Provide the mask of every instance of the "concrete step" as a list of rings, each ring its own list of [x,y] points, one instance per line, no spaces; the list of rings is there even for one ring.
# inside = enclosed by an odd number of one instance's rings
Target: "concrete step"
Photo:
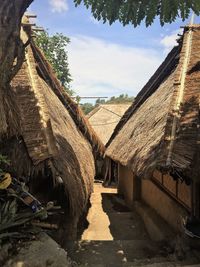
[[[142,266],[151,267],[175,267],[184,266],[183,261],[179,266],[173,255],[173,250],[163,241],[157,241],[160,240],[165,240],[167,225],[157,217],[152,210],[141,205],[136,210],[130,211],[126,206],[123,199],[118,195],[116,193],[116,189],[104,188],[99,184],[95,184],[93,193],[91,199],[91,205],[87,218],[89,225],[82,235],[82,241],[74,241],[68,242],[66,249],[70,258],[74,261],[78,263],[78,266],[101,267],[138,267]],[[153,241],[151,240],[145,228],[145,224],[149,228],[151,237],[156,239]],[[155,225],[157,221],[159,221],[159,225]],[[191,253],[188,258],[192,258]],[[164,228],[164,236],[162,231]],[[190,264],[194,262],[186,262]],[[157,235],[160,238],[155,238]]]
[[[128,212],[115,212],[117,211],[108,213],[107,214],[110,224],[109,222],[109,229],[112,236],[114,240],[135,240],[140,239],[145,240],[143,239],[149,240],[149,237],[143,223],[137,214],[138,213]]]
[[[164,262],[162,261],[167,261],[168,254],[167,250],[160,249],[159,244],[152,241],[142,240],[115,240],[111,241],[86,241],[72,242],[68,242],[67,249],[69,257],[71,258],[79,264],[79,266],[96,266],[100,265],[114,267],[119,267],[124,265],[122,264],[130,263],[134,264],[140,261],[148,263],[152,261],[151,260],[157,258],[157,261]],[[132,266],[138,266],[134,265]],[[143,265],[138,265],[139,266]]]

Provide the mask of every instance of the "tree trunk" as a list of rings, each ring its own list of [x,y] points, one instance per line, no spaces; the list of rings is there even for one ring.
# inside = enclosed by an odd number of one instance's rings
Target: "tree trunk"
[[[9,93],[7,94],[6,90],[9,89],[9,85],[14,75],[21,66],[20,62],[24,52],[24,46],[20,38],[20,34],[21,20],[24,13],[33,0],[0,0],[0,136],[7,133],[8,127],[8,123],[7,118],[9,113],[6,106],[9,102],[7,98]]]

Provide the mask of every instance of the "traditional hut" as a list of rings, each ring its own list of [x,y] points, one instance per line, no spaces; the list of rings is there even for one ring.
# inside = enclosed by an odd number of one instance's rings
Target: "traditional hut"
[[[105,146],[106,144],[110,138],[116,126],[125,112],[130,106],[132,104],[101,104],[98,106],[87,115],[87,117],[91,125],[100,139]]]
[[[133,204],[134,200],[142,200],[157,211],[163,218],[177,230],[180,228],[180,215],[189,214],[199,218],[200,214],[200,179],[199,156],[200,150],[199,133],[200,70],[200,25],[192,25],[184,28],[183,36],[178,41],[178,45],[174,47],[165,60],[136,97],[133,104],[121,119],[114,132],[108,144],[106,155],[118,163],[119,192],[124,194],[127,202],[131,207]]]
[[[3,104],[5,115],[5,123],[0,124],[0,153],[7,155],[11,163],[10,171],[14,177],[28,179],[31,191],[42,203],[46,203],[51,200],[57,200],[65,209],[65,216],[60,225],[67,233],[65,238],[75,238],[77,224],[81,215],[86,208],[88,200],[93,188],[93,182],[95,170],[93,153],[103,153],[103,146],[94,132],[78,106],[67,94],[64,88],[62,88],[51,67],[40,50],[34,43],[31,37],[32,32],[30,26],[25,22],[22,31],[22,41],[27,44],[25,55],[25,59],[20,70],[13,80],[11,86],[5,94]]]
[[[90,123],[97,135],[104,145],[106,145],[106,144],[110,138],[116,126],[125,112],[130,106],[130,104],[125,103],[127,104],[101,104],[98,106],[87,115],[87,117]],[[107,181],[109,185],[111,183],[111,179],[114,178],[115,174],[115,169],[114,167],[115,163],[109,159],[108,158],[98,157],[96,160],[96,177],[101,179],[104,178],[105,184]]]

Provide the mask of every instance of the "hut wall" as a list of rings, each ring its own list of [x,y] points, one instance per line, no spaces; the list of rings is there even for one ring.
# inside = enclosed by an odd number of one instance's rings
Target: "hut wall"
[[[167,193],[171,195],[175,200],[184,206],[185,206],[187,210],[191,211],[192,207],[192,185],[190,186],[186,185],[186,183],[179,180],[174,180],[170,175],[166,174],[165,175],[156,170],[153,175],[152,180],[156,182],[156,184],[160,187]]]
[[[88,114],[88,119],[91,125],[100,139],[103,143],[105,145],[108,141],[112,134],[117,124],[123,115],[130,105],[131,104],[104,104],[106,105],[101,105],[96,108]]]
[[[133,203],[135,200],[139,200],[143,201],[157,212],[167,223],[173,227],[175,231],[180,231],[181,223],[181,218],[186,216],[191,209],[191,191],[191,187],[186,185],[185,183],[181,183],[173,180],[171,176],[167,175],[163,175],[159,172],[155,170],[152,180],[142,179],[138,178],[130,169],[118,163],[118,193],[123,195],[125,199],[127,205],[131,208],[133,207]]]
[[[185,208],[181,205],[179,203],[163,190],[157,186],[154,182],[150,180],[142,179],[141,188],[141,196],[142,200],[152,208],[170,225],[177,231],[180,231],[181,224],[181,217],[185,217],[188,213],[187,209]],[[173,191],[174,190],[174,186],[172,178],[170,183],[168,179],[169,185],[168,183],[169,188]],[[181,188],[180,193],[183,189],[181,186]]]
[[[137,178],[131,170],[119,164],[118,167],[118,193],[123,195],[128,206],[131,207],[133,206],[133,201],[139,198],[140,192],[140,186]]]

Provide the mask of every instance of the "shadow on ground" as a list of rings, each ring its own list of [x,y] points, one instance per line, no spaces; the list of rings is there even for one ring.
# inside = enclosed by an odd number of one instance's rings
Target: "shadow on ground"
[[[122,197],[117,194],[107,193],[102,193],[102,206],[104,211],[108,216],[110,223],[110,224],[109,228],[114,240],[149,240],[149,238],[142,220],[136,212],[132,211],[126,206]]]
[[[151,241],[146,231],[142,220],[135,211],[130,211],[126,206],[122,198],[111,190],[104,188],[100,185],[95,185],[95,190],[92,199],[93,203],[92,204],[95,208],[90,215],[91,224],[98,224],[98,229],[93,226],[95,231],[99,234],[102,227],[102,231],[106,230],[110,232],[110,233],[114,240],[82,240],[74,242],[68,242],[67,250],[70,257],[79,264],[79,266],[106,266],[110,267],[127,266],[128,262],[132,264],[129,266],[142,266],[140,262],[148,264],[153,258],[153,262],[162,262],[167,260],[168,252],[166,247],[162,244]],[[105,226],[110,229],[105,228],[103,215],[109,219],[109,224]],[[94,232],[91,231],[91,236],[94,236]],[[97,212],[101,210],[101,212]]]

